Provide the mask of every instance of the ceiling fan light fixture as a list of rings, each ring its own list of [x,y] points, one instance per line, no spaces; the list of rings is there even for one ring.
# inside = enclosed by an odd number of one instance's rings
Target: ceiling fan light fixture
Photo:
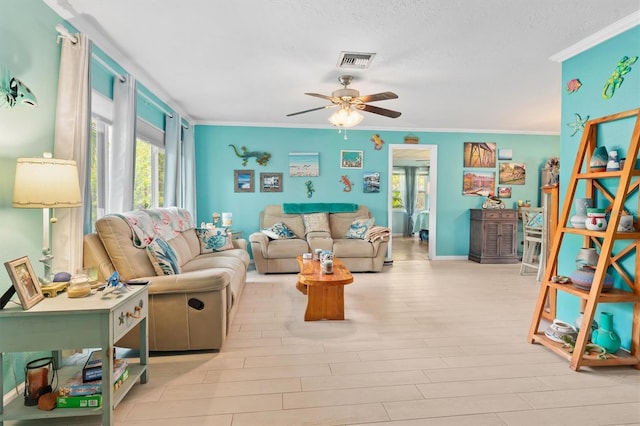
[[[328,119],[334,126],[341,128],[348,128],[353,127],[360,123],[363,119],[363,116],[357,111],[349,107],[342,107],[337,111],[332,114]]]

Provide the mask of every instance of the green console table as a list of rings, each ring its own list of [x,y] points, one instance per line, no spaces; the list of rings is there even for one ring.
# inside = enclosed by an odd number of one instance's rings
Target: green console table
[[[24,399],[20,397],[14,399],[5,408],[0,401],[0,426],[6,421],[14,420],[37,419],[43,420],[60,417],[95,416],[102,415],[102,425],[111,425],[113,421],[113,409],[137,382],[146,383],[148,378],[147,366],[148,362],[148,326],[147,322],[148,294],[147,286],[131,286],[129,291],[117,295],[112,293],[105,296],[100,292],[81,298],[69,298],[63,293],[53,298],[46,298],[25,312],[19,305],[9,304],[0,313],[0,394],[4,396],[2,364],[2,354],[10,352],[21,352],[59,350],[75,348],[102,348],[102,377],[111,377],[113,365],[112,351],[115,343],[130,330],[140,323],[139,333],[140,344],[139,363],[129,363],[130,376],[115,392],[112,386],[103,386],[102,406],[97,408],[57,408],[51,411],[39,410],[36,406],[24,407]],[[65,378],[63,374],[59,374],[60,384]]]

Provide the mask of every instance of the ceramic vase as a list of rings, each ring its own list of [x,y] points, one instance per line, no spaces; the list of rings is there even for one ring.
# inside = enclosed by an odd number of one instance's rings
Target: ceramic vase
[[[584,315],[585,314],[581,311],[577,317],[576,316],[575,324],[578,331],[582,327],[582,323]],[[594,319],[591,324],[591,329],[589,333],[587,335],[587,341],[591,341],[591,336],[593,333],[593,331],[597,330],[599,326],[596,320]]]
[[[606,171],[618,171],[621,169],[620,164],[618,160],[618,156],[617,151],[613,150],[609,152],[608,156],[608,160],[606,168]]]
[[[621,343],[620,337],[613,331],[613,314],[606,312],[601,312],[599,326],[599,328],[593,331],[591,338],[593,343],[603,347],[608,353],[614,353],[620,349]]]
[[[593,269],[597,265],[599,256],[595,249],[591,247],[586,247],[579,250],[575,260],[576,262],[576,267],[579,269],[583,269],[588,268]]]
[[[594,151],[590,161],[590,168],[592,172],[604,171],[606,168],[609,159],[607,149],[603,146],[598,146]]]
[[[589,208],[587,210],[587,217],[585,221],[585,225],[586,229],[596,231],[603,231],[607,228],[607,224],[606,215],[605,209]]]
[[[592,200],[588,198],[576,198],[574,201],[574,208],[575,214],[570,219],[571,226],[575,228],[583,229],[587,228],[585,222],[587,218],[587,208],[591,207],[592,203]]]
[[[581,290],[590,291],[592,286],[595,274],[595,270],[587,268],[585,269],[576,269],[571,273],[570,278],[572,285]],[[614,280],[611,274],[606,273],[603,280],[603,284],[601,290],[602,292],[606,292],[613,288]]]

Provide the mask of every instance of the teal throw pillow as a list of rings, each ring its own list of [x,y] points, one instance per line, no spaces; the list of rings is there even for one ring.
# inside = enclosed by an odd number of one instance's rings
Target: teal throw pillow
[[[168,242],[158,237],[146,246],[147,253],[157,275],[172,275],[181,273],[181,271],[177,257],[175,252]]]
[[[365,236],[370,227],[374,225],[374,218],[362,218],[358,219],[354,219],[346,233],[344,238],[355,239],[364,239]]]
[[[282,222],[278,222],[270,227],[262,229],[261,232],[271,239],[291,239],[296,238],[296,236],[291,229],[290,229]]]

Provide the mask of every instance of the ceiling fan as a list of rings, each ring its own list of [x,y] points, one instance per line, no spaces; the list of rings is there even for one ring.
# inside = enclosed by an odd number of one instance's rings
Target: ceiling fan
[[[288,117],[324,109],[336,107],[341,108],[328,119],[338,127],[351,127],[357,124],[362,120],[362,116],[353,109],[360,110],[392,118],[396,118],[400,116],[400,112],[371,105],[367,103],[384,100],[395,99],[399,96],[392,92],[383,92],[370,95],[361,96],[358,90],[347,88],[354,78],[349,75],[338,76],[338,80],[344,88],[333,91],[331,96],[324,95],[316,93],[304,93],[307,95],[328,100],[332,104],[292,113],[285,115]]]

